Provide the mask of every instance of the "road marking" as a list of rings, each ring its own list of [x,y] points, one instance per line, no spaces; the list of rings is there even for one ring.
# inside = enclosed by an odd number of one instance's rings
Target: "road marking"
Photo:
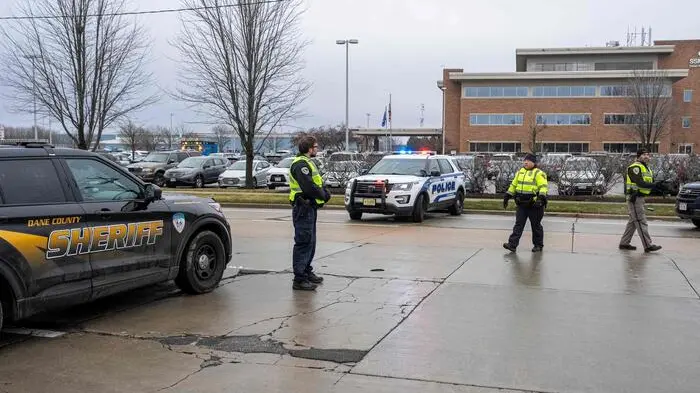
[[[28,336],[44,338],[57,338],[67,334],[64,332],[57,331],[38,329],[14,328],[7,328],[2,331],[6,333],[18,335]]]

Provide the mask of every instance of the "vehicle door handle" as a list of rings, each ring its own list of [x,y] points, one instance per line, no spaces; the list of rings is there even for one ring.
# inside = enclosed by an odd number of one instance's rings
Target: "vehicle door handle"
[[[104,208],[97,211],[95,211],[95,214],[104,220],[106,220],[110,218],[113,212],[110,209]]]

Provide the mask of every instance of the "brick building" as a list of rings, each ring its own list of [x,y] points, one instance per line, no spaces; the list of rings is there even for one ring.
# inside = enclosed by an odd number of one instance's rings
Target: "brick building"
[[[634,152],[637,147],[636,138],[624,123],[631,121],[630,104],[626,87],[635,75],[635,69],[642,69],[644,74],[663,78],[674,101],[675,112],[669,124],[666,136],[659,141],[657,148],[660,153],[697,153],[700,148],[700,40],[681,41],[656,41],[653,46],[633,47],[601,47],[522,49],[516,50],[516,71],[499,73],[464,73],[462,69],[445,69],[438,85],[444,92],[446,151],[469,152],[518,152],[531,150],[530,128],[546,123],[546,128],[538,139],[542,151],[581,153],[602,151],[613,152]]]

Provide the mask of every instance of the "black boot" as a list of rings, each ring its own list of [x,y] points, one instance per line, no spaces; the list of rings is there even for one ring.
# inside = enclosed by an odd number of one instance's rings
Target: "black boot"
[[[504,243],[503,246],[506,249],[512,252],[516,252],[516,247],[511,245],[508,243]]]
[[[532,250],[533,253],[542,252],[543,250],[543,246],[534,246]]]
[[[309,281],[300,281],[294,280],[293,285],[293,289],[295,290],[312,291],[316,290],[317,286],[317,285]]]
[[[323,283],[324,279],[323,277],[318,276],[314,273],[313,272],[308,274],[308,280],[312,283],[316,284],[320,284]]]

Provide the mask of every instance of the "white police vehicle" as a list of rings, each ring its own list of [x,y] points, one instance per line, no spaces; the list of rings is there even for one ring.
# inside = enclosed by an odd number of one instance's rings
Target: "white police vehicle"
[[[462,215],[464,204],[466,177],[452,157],[432,154],[395,154],[384,157],[364,174],[351,180],[346,187],[345,196],[345,206],[352,220],[360,220],[364,213],[372,213],[411,217],[414,222],[423,222],[426,212],[433,211],[447,210],[453,215]]]

